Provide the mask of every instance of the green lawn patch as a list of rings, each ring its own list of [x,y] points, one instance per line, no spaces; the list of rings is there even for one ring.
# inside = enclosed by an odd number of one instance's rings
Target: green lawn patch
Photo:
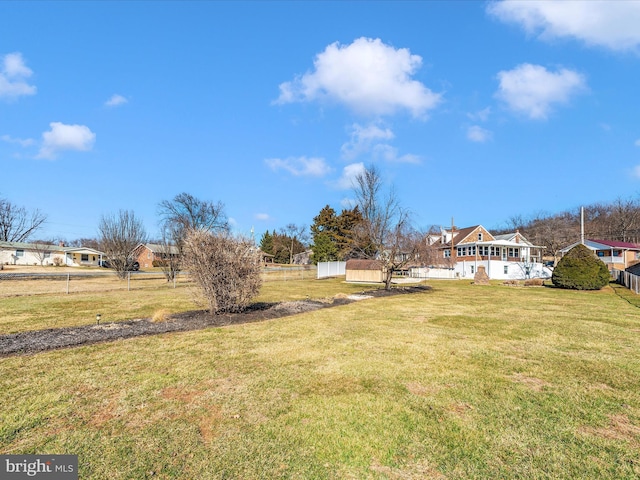
[[[583,478],[628,479],[640,477],[640,318],[637,308],[608,288],[594,293],[547,288],[479,287],[463,282],[429,282],[435,288],[425,293],[372,299],[271,321],[133,339],[35,355],[0,359],[0,453],[67,453],[80,455],[80,478],[86,479],[347,478],[395,479],[408,478]],[[280,294],[291,287],[290,297],[337,294],[331,283],[313,282],[307,285],[278,286]]]

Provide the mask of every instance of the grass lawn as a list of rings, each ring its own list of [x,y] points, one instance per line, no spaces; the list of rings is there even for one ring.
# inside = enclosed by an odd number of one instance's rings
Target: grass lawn
[[[67,294],[59,293],[0,297],[0,335],[24,331],[84,325],[95,323],[97,313],[101,314],[103,323],[150,317],[159,310],[175,313],[203,308],[195,303],[191,283],[178,283],[175,290],[171,284],[153,279],[154,284],[126,291],[126,281],[109,276],[105,278],[85,280],[85,285],[91,282],[95,283],[93,290]],[[257,301],[272,302],[313,298],[330,297],[340,292],[347,293],[359,292],[368,286],[348,284],[339,279],[328,279],[319,281],[310,278],[303,280],[290,281],[276,280],[265,281]],[[14,287],[18,281],[9,282],[7,288],[15,288],[22,292],[38,290],[42,283],[49,283],[49,280],[19,281],[22,285],[18,288]],[[136,281],[138,285],[145,282],[145,278]],[[120,290],[113,288],[114,282],[120,286]]]
[[[266,322],[141,338],[0,360],[0,453],[78,453],[81,479],[260,479],[283,478],[307,479],[582,478],[628,479],[640,477],[640,313],[637,300],[618,288],[608,287],[599,292],[576,292],[548,288],[482,287],[463,282],[441,281],[430,292],[368,300]],[[262,299],[320,297],[346,290],[346,285],[333,281],[265,283]]]

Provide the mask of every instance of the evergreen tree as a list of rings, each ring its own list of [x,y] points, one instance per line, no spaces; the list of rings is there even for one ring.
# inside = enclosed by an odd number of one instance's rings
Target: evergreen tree
[[[358,251],[366,250],[360,246],[356,245],[355,234],[356,227],[363,222],[363,217],[358,205],[351,209],[343,209],[341,213],[337,218],[337,222],[338,226],[336,238],[336,245],[338,249],[340,259],[345,260],[358,256]]]
[[[582,290],[598,290],[607,285],[610,280],[610,274],[605,264],[593,254],[591,250],[582,244],[578,244],[565,254],[554,269],[552,277],[552,281],[555,286],[562,288]]]
[[[261,238],[260,245],[260,249],[265,253],[272,255],[274,255],[274,247],[273,236],[267,231],[266,231]]]
[[[312,245],[313,255],[313,263],[316,264],[319,262],[336,261],[339,257],[338,249],[335,242],[332,238],[329,232],[323,231],[315,235],[314,236],[314,244]]]
[[[343,209],[340,215],[336,215],[336,211],[327,204],[314,219],[311,229],[313,244],[311,247],[314,253],[313,257],[314,263],[321,261],[328,261],[345,260],[357,256],[357,252],[366,250],[355,244],[354,228],[364,220],[358,206],[351,209]]]
[[[314,223],[310,226],[313,244],[310,246],[313,251],[313,263],[328,261],[335,261],[339,259],[339,254],[337,245],[338,229],[338,221],[335,210],[327,204],[314,219]]]

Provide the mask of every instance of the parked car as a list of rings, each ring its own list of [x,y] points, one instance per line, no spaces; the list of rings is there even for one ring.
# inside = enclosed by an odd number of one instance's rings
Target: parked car
[[[135,261],[129,261],[126,266],[126,271],[139,271],[140,267],[139,262]],[[103,261],[99,261],[99,266],[105,268],[112,268],[110,262],[106,260],[101,260]]]

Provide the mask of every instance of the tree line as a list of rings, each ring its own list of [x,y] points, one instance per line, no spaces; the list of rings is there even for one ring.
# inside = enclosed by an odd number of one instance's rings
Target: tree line
[[[618,241],[639,244],[640,240],[640,198],[618,198],[610,203],[595,203],[583,207],[584,213],[584,234],[586,239]],[[580,240],[581,236],[581,208],[575,208],[553,214],[543,213],[537,213],[527,218],[520,215],[514,216],[509,219],[503,232],[519,230],[528,240],[537,245],[545,246],[545,255],[552,256],[557,259],[561,249]]]
[[[265,232],[260,239],[259,248],[277,263],[293,263],[296,255],[311,250],[313,262],[344,260],[352,258],[375,259],[382,263],[389,276],[417,255],[424,260],[433,256],[424,239],[427,232],[418,231],[412,224],[410,213],[399,201],[392,187],[387,189],[376,166],[369,166],[354,180],[353,191],[355,198],[354,206],[338,213],[326,204],[314,218],[309,228],[291,223],[280,229]],[[223,203],[200,200],[187,192],[159,203],[160,238],[155,240],[161,247],[163,260],[160,266],[170,282],[184,267],[188,233],[195,231],[201,231],[223,236],[229,236],[229,226]],[[89,247],[104,251],[119,275],[124,275],[134,247],[149,240],[141,221],[132,211],[122,210],[114,214],[104,215],[100,219],[98,237],[72,240],[68,245]],[[498,229],[496,233],[518,230],[535,245],[544,246],[546,255],[558,258],[560,249],[580,240],[580,208],[553,214],[538,213],[527,218],[520,215],[509,218],[504,229]],[[610,203],[596,203],[584,207],[584,230],[586,238],[640,243],[640,200],[636,198],[618,199]],[[47,216],[38,210],[30,211],[0,197],[0,241],[21,242],[33,237],[46,221]],[[40,244],[53,244],[54,240],[36,240]],[[253,243],[253,239],[242,239],[242,242]]]

